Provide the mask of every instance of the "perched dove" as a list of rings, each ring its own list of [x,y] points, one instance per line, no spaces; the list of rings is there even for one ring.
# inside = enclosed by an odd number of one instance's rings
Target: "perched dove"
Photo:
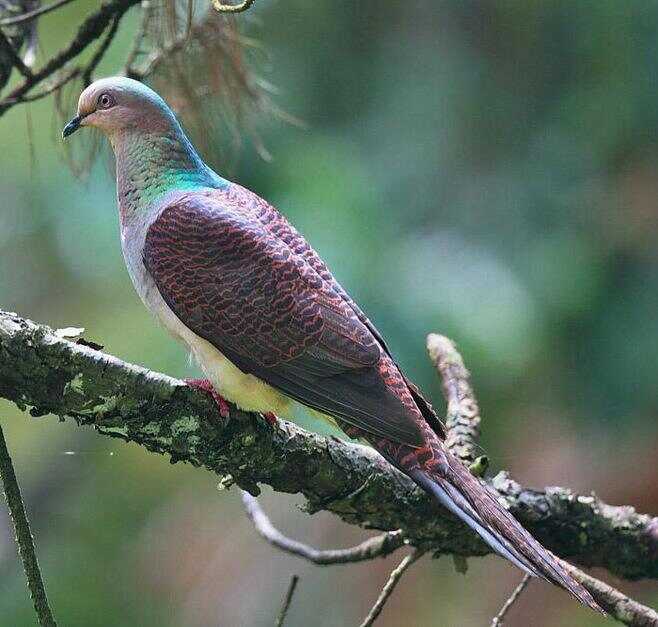
[[[252,192],[215,174],[200,158],[168,106],[158,94],[136,80],[118,77],[97,80],[81,93],[76,116],[63,129],[64,138],[83,126],[97,127],[108,137],[115,154],[122,248],[130,275],[141,299],[171,333],[187,344],[211,383],[224,414],[227,408],[220,396],[246,410],[285,416],[295,401],[328,418],[350,436],[362,438],[484,539],[494,550],[531,575],[542,577],[564,588],[585,605],[600,610],[588,592],[499,503],[496,495],[444,448],[445,430],[430,404],[400,370],[377,329],[343,289],[314,250],[277,210]]]

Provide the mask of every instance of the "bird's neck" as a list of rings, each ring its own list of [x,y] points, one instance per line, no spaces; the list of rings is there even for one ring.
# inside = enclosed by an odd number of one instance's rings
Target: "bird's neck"
[[[116,158],[117,190],[120,213],[122,222],[129,222],[134,218],[138,219],[153,206],[160,197],[174,190],[180,191],[197,189],[205,187],[222,187],[229,184],[204,164],[180,128],[173,128],[166,132],[143,132],[125,131],[110,138]]]

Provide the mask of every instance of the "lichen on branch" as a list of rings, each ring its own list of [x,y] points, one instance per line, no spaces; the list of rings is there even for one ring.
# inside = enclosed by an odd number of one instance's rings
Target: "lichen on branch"
[[[484,555],[490,550],[466,527],[438,508],[422,491],[370,449],[358,444],[313,434],[282,420],[273,428],[262,417],[231,408],[231,420],[221,421],[211,400],[180,381],[125,362],[83,344],[67,340],[50,329],[10,313],[0,312],[0,397],[13,401],[33,416],[51,413],[92,427],[102,434],[134,442],[154,452],[170,455],[172,460],[204,467],[256,495],[259,483],[270,485],[275,491],[304,494],[307,511],[329,510],[350,524],[385,530],[400,530],[412,545],[436,552],[468,556]],[[545,545],[559,555],[583,565],[604,567],[614,574],[627,579],[658,578],[658,520],[626,506],[611,507],[592,495],[576,495],[567,488],[553,487],[542,490],[525,489],[502,472],[492,482],[518,519]]]

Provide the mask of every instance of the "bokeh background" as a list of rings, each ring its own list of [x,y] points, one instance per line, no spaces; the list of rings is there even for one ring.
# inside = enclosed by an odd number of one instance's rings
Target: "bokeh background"
[[[424,337],[431,330],[447,334],[459,344],[472,374],[485,419],[482,445],[498,468],[509,468],[517,479],[528,485],[564,484],[649,513],[658,511],[657,450],[658,258],[658,5],[644,2],[548,2],[259,0],[245,20],[247,33],[260,41],[264,52],[258,71],[279,89],[276,105],[307,123],[304,129],[265,115],[256,121],[273,161],[265,162],[250,141],[223,170],[273,202],[300,228],[386,336],[406,370],[442,409],[438,383],[424,352]],[[259,539],[242,514],[237,491],[218,493],[214,476],[50,418],[30,419],[2,400],[0,413],[31,515],[50,598],[60,624],[70,626],[157,625],[183,627],[272,625],[292,572],[302,576],[287,625],[353,626],[364,617],[399,556],[363,565],[317,568],[280,554]],[[184,351],[153,323],[134,293],[120,256],[111,157],[102,156],[84,181],[67,170],[51,99],[13,109],[0,120],[0,306],[55,327],[78,326],[118,357],[178,376],[196,375]],[[488,623],[521,575],[498,558],[471,559],[467,575],[457,575],[449,558],[421,561],[403,581],[377,625],[480,626]],[[262,501],[274,520],[286,533],[321,547],[346,546],[367,536],[324,513],[310,517],[298,511],[298,500],[266,491]],[[508,625],[559,626],[607,625],[549,586],[534,582],[510,615]],[[0,623],[32,626],[34,618],[5,512],[0,514]],[[81,0],[41,21],[41,58],[63,41],[94,2]],[[102,71],[116,72],[137,25],[135,9],[125,20]],[[656,584],[613,582],[646,603],[658,605]],[[216,165],[222,152],[221,136],[206,156]]]

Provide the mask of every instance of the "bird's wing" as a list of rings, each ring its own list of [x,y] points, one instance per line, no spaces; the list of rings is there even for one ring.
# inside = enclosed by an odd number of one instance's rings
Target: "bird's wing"
[[[143,254],[144,263],[167,304],[187,327],[212,344],[241,370],[255,376],[300,402],[371,434],[414,446],[422,446],[423,436],[414,414],[384,378],[391,367],[377,340],[345,300],[305,259],[267,229],[248,210],[226,197],[207,190],[178,196],[165,206],[147,231]]]
[[[297,230],[277,209],[253,192],[233,182],[227,189],[215,192],[216,196],[221,196],[255,216],[268,231],[287,245],[296,254],[302,257],[315,271],[350,307],[361,323],[365,325],[379,345],[394,362],[395,360],[381,333],[342,286],[334,277],[322,259]],[[419,388],[400,371],[400,375],[403,377],[411,395],[426,421],[440,438],[445,438],[445,428],[432,406],[425,398]]]

